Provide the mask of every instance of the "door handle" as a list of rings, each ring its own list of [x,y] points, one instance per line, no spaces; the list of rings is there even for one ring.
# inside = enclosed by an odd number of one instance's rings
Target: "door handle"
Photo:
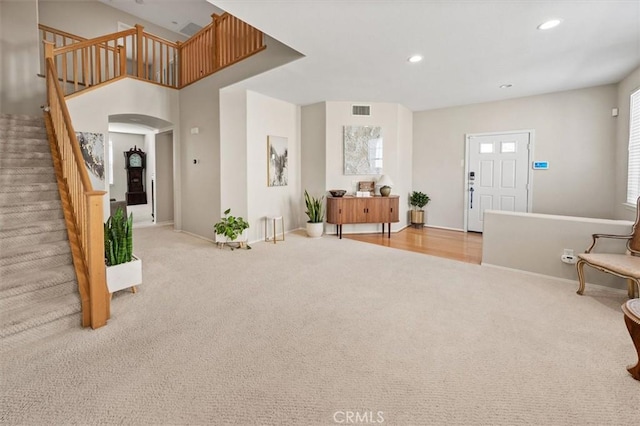
[[[473,199],[474,189],[472,186],[469,190],[470,194],[470,209],[474,208],[473,207]]]

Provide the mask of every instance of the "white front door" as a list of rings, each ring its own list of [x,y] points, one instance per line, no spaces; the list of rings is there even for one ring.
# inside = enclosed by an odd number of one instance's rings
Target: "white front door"
[[[515,133],[467,135],[467,186],[466,191],[467,231],[483,232],[484,210],[499,210],[519,212],[529,212],[529,166],[531,142],[531,133],[527,132]]]

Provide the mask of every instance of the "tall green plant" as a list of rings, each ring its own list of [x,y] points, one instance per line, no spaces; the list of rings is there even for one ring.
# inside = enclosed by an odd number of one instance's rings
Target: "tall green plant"
[[[114,214],[104,224],[104,237],[105,261],[107,266],[112,266],[132,261],[132,229],[133,217],[131,213],[128,219],[125,217],[123,209],[119,207]]]
[[[314,223],[318,223],[323,222],[324,217],[323,204],[324,196],[318,199],[310,196],[306,190],[305,190],[304,194],[306,206],[306,213],[309,218],[309,222]]]

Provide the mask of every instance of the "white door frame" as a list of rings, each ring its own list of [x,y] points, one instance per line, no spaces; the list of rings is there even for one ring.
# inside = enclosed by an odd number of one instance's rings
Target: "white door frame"
[[[527,212],[532,213],[532,204],[533,182],[532,163],[533,159],[535,132],[532,128],[527,130],[502,131],[498,132],[474,133],[465,134],[465,153],[463,187],[464,200],[463,203],[464,216],[463,221],[463,231],[468,233],[468,215],[469,193],[468,187],[469,185],[469,161],[470,139],[473,137],[502,135],[507,134],[528,133],[529,135],[528,164],[527,165],[528,170],[527,203]]]

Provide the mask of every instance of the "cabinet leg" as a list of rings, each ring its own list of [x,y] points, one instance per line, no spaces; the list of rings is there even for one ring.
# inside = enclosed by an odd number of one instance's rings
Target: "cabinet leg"
[[[390,238],[390,233],[391,223],[388,223],[388,238]]]

